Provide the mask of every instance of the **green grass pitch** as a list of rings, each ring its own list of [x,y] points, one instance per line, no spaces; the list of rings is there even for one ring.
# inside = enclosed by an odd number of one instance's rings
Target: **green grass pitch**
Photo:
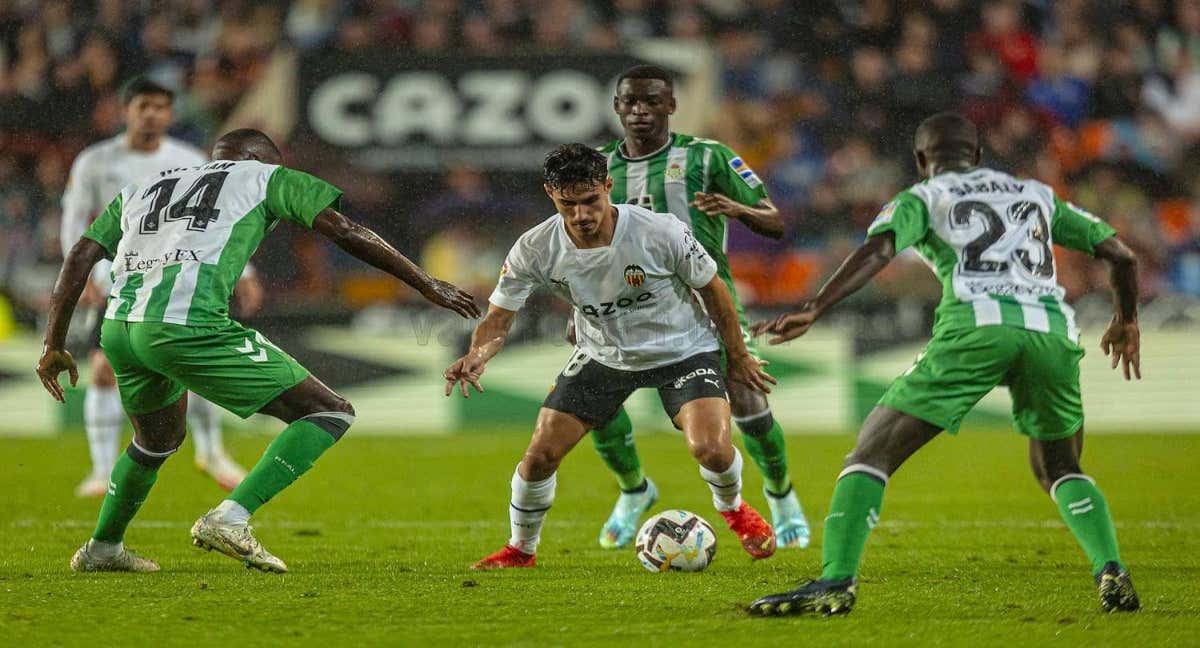
[[[151,575],[77,575],[68,570],[68,558],[90,532],[98,503],[73,499],[71,491],[84,469],[86,450],[81,437],[47,440],[0,439],[6,466],[0,470],[0,642],[9,645],[206,645],[495,644],[677,644],[683,642],[818,646],[876,641],[884,645],[997,644],[1184,645],[1200,637],[1200,492],[1194,487],[1200,436],[1123,435],[1089,437],[1083,463],[1109,496],[1125,558],[1131,566],[1145,609],[1136,615],[1107,616],[1100,613],[1084,557],[1027,471],[1024,440],[1012,434],[973,432],[938,439],[897,474],[888,490],[881,523],[869,542],[856,610],[846,618],[753,619],[742,612],[745,602],[819,572],[819,548],[781,551],[771,559],[753,564],[723,527],[679,437],[650,434],[639,439],[645,465],[664,493],[656,508],[687,508],[706,516],[720,530],[715,563],[701,574],[648,574],[630,551],[600,550],[595,537],[617,491],[585,440],[560,471],[558,500],[548,519],[537,569],[501,573],[474,573],[466,565],[500,546],[507,536],[508,480],[528,437],[511,431],[467,436],[393,439],[347,436],[310,473],[255,518],[260,539],[293,569],[282,577],[247,571],[227,558],[191,548],[187,532],[194,519],[221,498],[220,491],[191,468],[190,445],[169,462],[125,542],[161,563],[163,572]],[[848,437],[789,437],[789,449],[799,492],[818,533],[834,477],[852,440]],[[247,464],[256,458],[267,440],[248,436],[230,440],[235,454]],[[765,511],[758,475],[747,465],[749,501]]]

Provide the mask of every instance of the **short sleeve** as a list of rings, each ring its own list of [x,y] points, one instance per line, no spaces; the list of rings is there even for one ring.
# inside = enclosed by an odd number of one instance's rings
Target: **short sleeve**
[[[107,251],[109,259],[114,256],[118,245],[122,237],[121,220],[123,205],[123,193],[112,200],[106,208],[82,235],[100,244]]]
[[[523,307],[529,296],[539,283],[535,274],[530,266],[522,247],[520,239],[510,251],[501,269],[498,282],[489,299],[490,303],[498,307],[512,311],[518,311]]]
[[[699,289],[711,282],[717,271],[716,263],[695,237],[691,230],[679,221],[672,219],[670,232],[667,239],[669,246],[672,264],[677,276],[693,289]]]
[[[327,207],[337,207],[343,192],[336,187],[316,177],[306,173],[280,166],[273,172],[267,184],[266,201],[268,212],[274,217],[292,221],[311,229],[316,216]]]
[[[892,231],[895,237],[895,250],[898,252],[911,246],[924,238],[930,226],[928,209],[924,201],[910,191],[903,191],[891,201],[884,205],[868,229],[868,236],[873,236]]]
[[[731,149],[723,145],[712,147],[713,157],[709,162],[710,186],[720,193],[744,205],[752,206],[757,204],[768,197],[765,185],[749,165]]]
[[[1089,212],[1071,203],[1055,197],[1054,202],[1054,211],[1051,224],[1051,234],[1053,242],[1064,247],[1094,254],[1095,245],[1117,234],[1112,227]]]

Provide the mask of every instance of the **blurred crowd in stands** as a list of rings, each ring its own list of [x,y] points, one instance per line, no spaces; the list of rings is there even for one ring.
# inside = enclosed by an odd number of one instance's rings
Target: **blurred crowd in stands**
[[[1111,221],[1142,257],[1144,295],[1182,294],[1200,297],[1200,0],[921,1],[859,0],[396,0],[256,2],[245,0],[0,0],[0,289],[19,295],[40,295],[58,268],[58,203],[73,156],[87,144],[120,131],[119,85],[141,73],[179,89],[174,134],[205,147],[279,48],[443,52],[618,52],[640,39],[666,38],[708,42],[719,60],[718,106],[701,134],[730,143],[759,172],[790,224],[786,241],[773,244],[738,229],[730,242],[746,300],[770,306],[803,297],[860,236],[880,206],[915,178],[909,147],[917,121],[938,109],[961,109],[983,127],[986,164],[1050,183],[1064,196]],[[446,173],[444,195],[398,210],[381,206],[404,204],[403,188],[380,182],[345,187],[364,220],[408,219],[419,226],[398,229],[406,249],[487,293],[515,223],[491,223],[497,199],[538,219],[550,209],[545,201],[517,206],[514,192],[475,170],[455,169]],[[274,292],[289,299],[348,290],[370,302],[372,287],[357,288],[344,265],[323,245],[304,239],[288,243],[305,261],[283,283],[303,290]],[[887,295],[938,294],[924,267],[910,259],[891,268],[878,287]],[[1061,278],[1075,296],[1105,287],[1104,272],[1076,255],[1063,254]],[[319,161],[300,161],[298,165],[321,174]]]

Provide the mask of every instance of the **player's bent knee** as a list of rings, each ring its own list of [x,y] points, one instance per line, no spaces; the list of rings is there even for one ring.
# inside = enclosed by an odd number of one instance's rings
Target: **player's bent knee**
[[[349,411],[332,411],[318,412],[304,416],[301,420],[308,421],[330,434],[335,441],[339,440],[354,423],[356,418],[348,402],[345,402]]]
[[[716,438],[708,439],[689,441],[689,451],[698,463],[708,469],[718,472],[726,471],[733,462],[733,453],[731,445],[722,444]]]
[[[522,462],[526,479],[533,481],[539,481],[547,478],[556,472],[564,454],[555,448],[534,445],[527,449]]]

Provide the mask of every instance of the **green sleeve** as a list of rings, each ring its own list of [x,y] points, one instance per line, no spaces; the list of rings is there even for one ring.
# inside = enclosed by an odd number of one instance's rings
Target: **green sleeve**
[[[100,216],[96,218],[84,233],[83,236],[99,243],[108,253],[109,259],[114,256],[118,245],[122,237],[121,222],[123,203],[123,194],[118,194],[109,204]]]
[[[1090,213],[1071,203],[1054,197],[1054,211],[1051,224],[1051,234],[1053,242],[1064,247],[1094,254],[1095,245],[1115,235],[1116,231],[1106,223]]]
[[[868,228],[868,236],[873,236],[886,232],[893,232],[895,237],[895,250],[898,252],[922,240],[928,231],[930,226],[928,209],[924,201],[910,191],[906,190],[897,195],[893,200],[884,205],[875,219]]]
[[[747,206],[754,206],[769,196],[764,183],[742,158],[727,146],[717,145],[712,148],[713,154],[709,168],[709,185],[711,189]]]
[[[280,166],[271,176],[267,184],[266,199],[267,208],[270,215],[278,218],[290,220],[311,229],[315,217],[324,209],[331,206],[337,208],[343,191],[316,177],[306,173]]]

